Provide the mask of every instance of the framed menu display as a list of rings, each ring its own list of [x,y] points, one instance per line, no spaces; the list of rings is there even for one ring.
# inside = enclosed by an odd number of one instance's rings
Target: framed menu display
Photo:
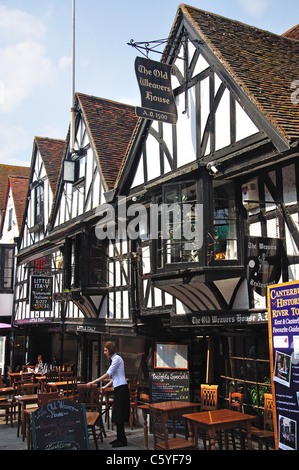
[[[188,346],[183,344],[169,343],[156,343],[155,351],[154,364],[155,369],[173,369],[188,370]]]

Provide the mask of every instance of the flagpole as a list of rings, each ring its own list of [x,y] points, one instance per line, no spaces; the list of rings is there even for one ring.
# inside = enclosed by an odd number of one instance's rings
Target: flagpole
[[[71,114],[70,137],[70,152],[72,153],[74,152],[75,140],[75,0],[72,0],[72,61],[71,84]]]

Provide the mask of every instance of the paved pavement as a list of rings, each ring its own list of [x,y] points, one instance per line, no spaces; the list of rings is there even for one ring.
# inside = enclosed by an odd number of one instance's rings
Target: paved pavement
[[[98,441],[99,451],[105,451],[105,455],[114,455],[114,461],[110,464],[115,464],[119,463],[115,460],[117,455],[130,455],[130,451],[134,451],[133,454],[137,451],[140,455],[144,453],[144,441],[143,426],[135,427],[131,430],[128,424],[126,431],[128,446],[120,449],[111,447],[110,442],[115,439],[115,431],[106,429],[107,437],[102,440],[104,442]],[[27,450],[27,445],[26,438],[24,441],[21,434],[17,438],[17,424],[15,420],[12,428],[10,424],[6,425],[5,420],[1,415],[0,417],[0,451],[18,451]],[[150,432],[148,436],[149,446],[149,450],[153,452],[153,437]],[[90,450],[95,450],[95,446],[92,437],[90,439]],[[203,450],[202,440],[199,438],[199,449]],[[239,444],[237,441],[237,450],[241,450]],[[254,449],[257,450],[256,444],[254,444]],[[142,419],[140,419],[140,423],[142,423]]]
[[[7,451],[23,450],[27,450],[27,445],[26,438],[24,441],[21,432],[18,438],[17,436],[17,422],[13,421],[13,427],[11,427],[10,423],[6,425],[5,420],[6,419],[0,416],[0,451],[9,450]],[[132,431],[128,425],[126,428],[126,432],[128,444],[126,448],[121,448],[121,451],[128,451],[135,450],[139,451],[144,450],[144,440],[143,427],[134,427]],[[116,438],[115,431],[106,429],[107,438],[103,438],[103,444],[99,439],[98,444],[99,450],[119,451],[117,449],[113,449],[109,443]],[[149,448],[153,450],[153,439],[151,434],[149,434]],[[95,450],[95,446],[92,437],[90,439],[90,450]]]

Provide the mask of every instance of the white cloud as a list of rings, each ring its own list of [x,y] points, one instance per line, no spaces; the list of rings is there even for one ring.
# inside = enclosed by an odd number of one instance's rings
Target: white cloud
[[[59,59],[59,67],[64,70],[64,69],[69,68],[72,62],[72,60],[71,56],[64,56]]]
[[[54,76],[54,66],[47,56],[47,51],[43,43],[43,40],[45,36],[46,28],[43,22],[34,16],[20,10],[11,10],[4,6],[0,6],[0,62],[1,66],[0,71],[1,94],[0,113],[5,113],[14,111],[38,86],[52,83]]]
[[[44,23],[39,19],[21,10],[10,9],[6,6],[0,6],[0,35],[1,41],[17,42],[21,40],[25,37],[28,39],[39,40],[43,39],[45,35],[46,29]]]
[[[271,0],[238,0],[239,4],[242,6],[245,11],[245,12],[254,17],[261,18],[265,13],[269,7],[271,3]]]
[[[54,69],[52,63],[47,57],[45,47],[40,43],[32,41],[28,41],[12,45],[0,49],[0,61],[1,65],[0,76],[0,80],[4,89],[4,104],[0,106],[0,112],[12,112],[27,97],[35,90],[35,87],[41,84],[51,83],[54,75]]]

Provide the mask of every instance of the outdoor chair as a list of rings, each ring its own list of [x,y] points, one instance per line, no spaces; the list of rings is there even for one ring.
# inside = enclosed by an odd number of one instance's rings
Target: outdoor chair
[[[13,387],[8,387],[4,386],[2,379],[1,373],[0,375],[0,387],[2,392],[7,394],[8,395],[12,394],[13,390]],[[7,402],[7,398],[6,395],[1,395],[0,399],[0,403],[3,402]]]
[[[14,399],[14,397],[10,399],[6,399],[6,401],[0,401],[0,410],[4,410],[5,412],[6,424],[8,424],[8,419],[10,418],[11,427],[13,427],[13,416],[16,415],[17,402]]]
[[[63,371],[58,373],[59,381],[64,381],[70,379],[72,376],[73,378],[73,371]]]
[[[169,450],[173,451],[180,450],[191,450],[199,448],[194,442],[190,442],[186,439],[182,437],[177,437],[169,438],[168,432],[168,428],[167,417],[162,411],[154,408],[149,405],[151,421],[152,430],[154,442],[154,450],[162,450],[164,451]]]
[[[243,394],[239,392],[230,392],[229,395],[229,399],[228,408],[231,410],[239,412],[243,412],[243,408],[244,394]],[[233,449],[236,450],[236,445],[234,431],[235,430],[231,430],[230,433],[232,440]],[[225,439],[227,440],[228,433],[226,431],[225,434]]]
[[[207,411],[214,410],[218,408],[218,385],[215,385],[201,384],[201,398],[200,407],[201,411]]]
[[[201,384],[201,395],[200,410],[203,411],[209,411],[218,409],[218,385]],[[202,433],[202,438],[205,451],[207,447],[206,442],[206,437],[207,439],[206,433]],[[221,441],[221,436],[218,435],[218,439],[219,441],[220,447],[222,446]]]
[[[267,451],[269,448],[269,444],[272,444],[274,447],[274,442],[273,421],[273,405],[272,394],[264,393],[264,429],[260,430],[258,429],[252,428],[251,432],[252,440],[257,442],[259,450],[262,450],[265,444]],[[268,429],[270,426],[271,430]]]
[[[133,424],[137,424],[138,427],[139,425],[138,410],[137,405],[138,407],[138,395],[139,383],[135,384],[136,383],[129,383],[128,385],[130,397],[130,425],[131,431],[133,428]]]
[[[98,439],[99,437],[103,443],[103,436],[106,437],[106,434],[102,418],[102,398],[99,392],[99,388],[96,384],[92,384],[89,388],[86,384],[78,384],[77,387],[78,397],[78,401],[85,404],[86,414],[87,427],[92,433],[96,449],[98,451]]]
[[[230,392],[229,395],[229,409],[240,412],[243,412],[243,408],[244,394],[237,392]]]

